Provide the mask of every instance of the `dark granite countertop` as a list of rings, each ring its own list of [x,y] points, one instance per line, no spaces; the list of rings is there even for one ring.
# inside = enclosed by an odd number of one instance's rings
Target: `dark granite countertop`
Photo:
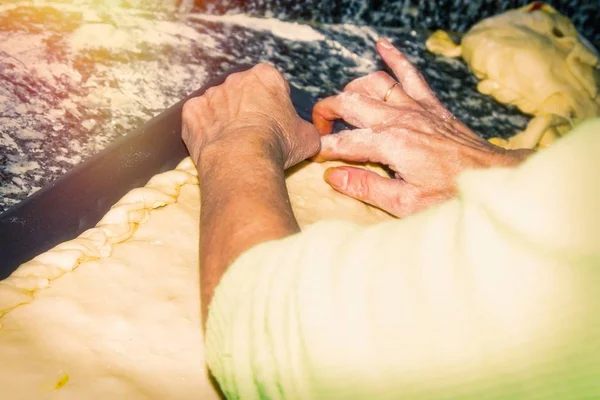
[[[178,13],[173,10],[144,11],[132,8],[76,5],[59,2],[33,6],[28,2],[15,2],[0,4],[0,212],[15,204],[101,150],[109,143],[132,130],[199,87],[211,77],[221,74],[237,65],[267,61],[277,66],[292,83],[318,98],[337,92],[350,80],[383,67],[375,54],[374,43],[379,35],[391,38],[421,70],[441,99],[455,114],[483,136],[508,136],[524,127],[529,119],[513,108],[504,106],[475,91],[477,80],[461,61],[445,59],[428,53],[423,46],[427,33],[406,29],[313,22],[309,25],[238,15],[217,16],[192,12]]]

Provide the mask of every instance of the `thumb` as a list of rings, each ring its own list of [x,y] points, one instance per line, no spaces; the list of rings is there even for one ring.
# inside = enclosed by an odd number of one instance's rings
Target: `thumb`
[[[286,136],[289,153],[284,165],[286,169],[299,163],[319,153],[321,147],[320,134],[314,126],[298,117],[293,128],[288,130],[292,134]]]
[[[318,130],[313,124],[306,121],[299,117],[298,119],[299,123],[298,130],[300,134],[301,141],[305,144],[305,151],[308,152],[304,155],[303,159],[313,156],[319,152],[321,148],[321,136]]]
[[[343,194],[379,208],[394,215],[398,216],[400,195],[403,188],[403,182],[398,180],[383,177],[371,171],[365,169],[353,167],[334,167],[326,170],[324,177],[325,181],[335,190]]]

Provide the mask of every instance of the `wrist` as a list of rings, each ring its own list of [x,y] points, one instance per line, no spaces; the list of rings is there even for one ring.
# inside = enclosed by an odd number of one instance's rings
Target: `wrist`
[[[267,164],[275,168],[279,168],[284,169],[284,152],[281,143],[275,135],[271,134],[258,132],[255,130],[241,130],[233,134],[224,135],[224,137],[216,140],[205,146],[199,153],[199,160],[195,160],[198,169],[201,176],[217,167],[221,170],[234,168],[241,171],[247,171],[254,168],[259,165],[263,165]]]

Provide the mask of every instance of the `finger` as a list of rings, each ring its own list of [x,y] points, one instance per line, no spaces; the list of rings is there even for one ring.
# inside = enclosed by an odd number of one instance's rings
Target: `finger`
[[[392,157],[389,155],[391,147],[387,144],[391,141],[386,132],[376,133],[369,129],[356,129],[339,132],[333,135],[328,135],[321,137],[321,149],[315,160],[317,161],[338,160],[350,162],[369,162],[385,164],[391,166],[393,162]]]
[[[344,92],[353,92],[368,96],[376,100],[384,101],[390,105],[395,106],[403,104],[417,104],[411,97],[406,94],[397,81],[384,71],[377,71],[352,81],[344,88]],[[385,97],[389,90],[390,93],[385,101]]]
[[[433,108],[437,113],[446,118],[452,117],[452,115],[442,104],[433,92],[422,75],[410,62],[405,55],[398,50],[386,39],[380,39],[377,44],[378,52],[386,63],[392,70],[401,84],[404,91],[411,97],[419,103],[424,103],[429,108]]]
[[[326,98],[318,102],[314,106],[312,115],[314,124],[321,134],[328,134],[332,132],[333,128],[333,122],[341,118],[350,124],[359,128],[364,128],[378,125],[395,116],[397,112],[393,107],[389,106],[382,102],[358,93],[345,92],[339,95]]]
[[[384,210],[394,215],[397,210],[399,197],[405,185],[403,181],[383,177],[373,172],[361,168],[351,167],[336,167],[328,169],[325,173],[324,179],[333,189],[345,195],[364,202]]]

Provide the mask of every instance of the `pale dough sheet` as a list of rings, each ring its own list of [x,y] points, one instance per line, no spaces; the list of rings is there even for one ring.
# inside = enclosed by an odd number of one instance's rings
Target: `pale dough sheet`
[[[524,131],[507,140],[499,138],[491,139],[494,144],[507,148],[527,148],[546,147],[585,119],[600,116],[600,62],[594,49],[583,40],[570,20],[547,4],[535,3],[485,19],[476,24],[464,35],[460,46],[456,45],[445,31],[437,31],[427,40],[426,45],[429,51],[451,57],[461,56],[480,80],[477,88],[481,93],[490,95],[502,103],[515,105],[524,112],[535,116]]]
[[[203,357],[202,333],[200,321],[198,247],[200,196],[193,165],[187,158],[175,173],[171,171],[154,178],[145,189],[136,189],[123,198],[88,235],[95,240],[76,239],[65,243],[62,248],[86,249],[78,254],[56,248],[23,265],[0,285],[0,399],[218,399],[208,379]],[[307,163],[290,176],[287,182],[293,207],[301,226],[326,218],[338,218],[369,224],[393,218],[388,214],[341,195],[331,189],[322,179],[323,171],[332,164]],[[72,266],[73,259],[79,260]]]

